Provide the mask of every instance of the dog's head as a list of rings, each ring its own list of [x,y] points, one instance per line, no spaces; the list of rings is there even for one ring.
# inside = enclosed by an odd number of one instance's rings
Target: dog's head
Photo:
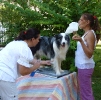
[[[65,45],[68,45],[69,47],[70,43],[70,36],[65,34],[66,33],[62,33],[55,35],[55,42],[57,43],[58,47],[62,46],[60,47],[65,47]]]

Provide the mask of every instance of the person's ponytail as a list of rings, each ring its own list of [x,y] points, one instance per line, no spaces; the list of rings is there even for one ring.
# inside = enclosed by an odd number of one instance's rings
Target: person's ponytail
[[[97,42],[98,42],[101,36],[101,28],[99,23],[97,17],[93,16],[94,18],[94,22],[93,29],[96,33]]]

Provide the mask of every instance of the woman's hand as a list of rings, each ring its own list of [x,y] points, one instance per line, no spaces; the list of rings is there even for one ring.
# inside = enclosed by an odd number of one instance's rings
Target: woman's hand
[[[79,35],[76,34],[71,38],[76,41],[80,41],[81,43],[82,39]]]
[[[51,65],[51,60],[46,60],[44,61],[44,60],[39,62],[41,63],[39,64],[44,65]]]

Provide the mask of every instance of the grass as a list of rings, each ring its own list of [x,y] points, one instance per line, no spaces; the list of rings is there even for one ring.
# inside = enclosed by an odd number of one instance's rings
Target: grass
[[[95,100],[101,100],[101,78],[93,78],[92,80],[92,84],[93,92]]]
[[[96,47],[96,49],[94,53],[95,67],[93,76],[92,81],[92,86],[95,99],[96,100],[101,100],[101,41]]]
[[[101,44],[98,44],[96,47],[94,54],[95,67],[95,68],[94,72],[93,77],[95,77],[99,78],[97,77],[101,78]]]

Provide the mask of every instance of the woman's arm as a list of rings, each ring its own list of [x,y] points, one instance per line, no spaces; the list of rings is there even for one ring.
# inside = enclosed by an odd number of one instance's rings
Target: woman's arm
[[[36,62],[33,66],[29,68],[25,66],[18,64],[18,68],[19,72],[21,75],[25,75],[29,74],[40,67],[40,62]]]
[[[40,68],[41,65],[51,65],[51,61],[49,60],[45,60],[47,61],[43,60],[44,61],[37,60],[36,59],[34,60],[30,63],[34,65],[33,66],[29,68],[25,66],[18,64],[19,73],[22,75],[26,75],[29,74],[35,70],[39,68]]]
[[[81,37],[79,36],[75,36],[75,34],[72,38],[72,39],[80,42],[85,53],[88,58],[91,58],[92,57],[95,45],[95,37],[93,33],[92,32],[91,30],[85,37],[85,41],[87,42],[87,46],[85,45]]]
[[[95,37],[93,33],[92,32],[91,30],[85,37],[86,38],[84,38],[87,44],[87,47],[82,40],[81,44],[83,49],[85,53],[88,58],[91,58],[93,54],[95,46]]]
[[[33,65],[37,62],[40,62],[41,65],[51,65],[51,61],[49,60],[42,60],[38,59],[40,60],[34,59],[31,61],[30,60],[30,64],[34,64]]]

